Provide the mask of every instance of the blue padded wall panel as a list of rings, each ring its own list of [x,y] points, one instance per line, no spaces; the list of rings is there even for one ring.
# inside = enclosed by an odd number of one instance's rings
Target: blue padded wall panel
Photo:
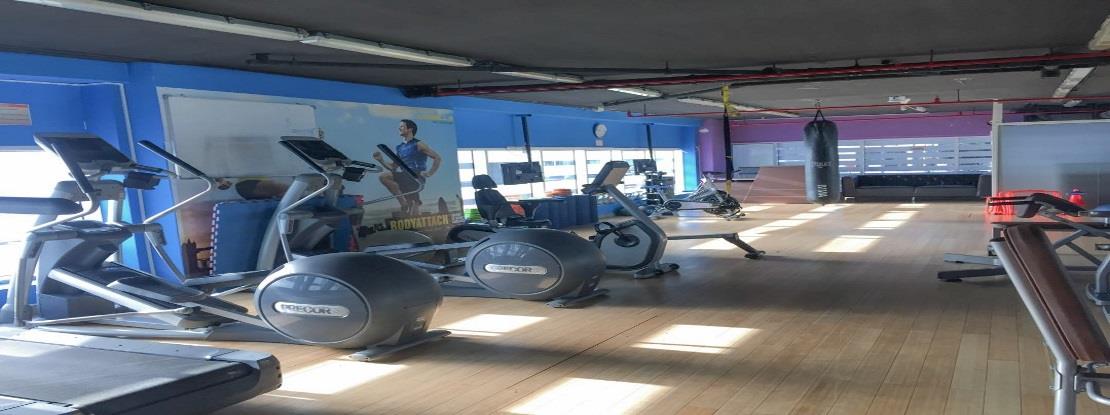
[[[256,264],[263,237],[279,201],[275,199],[232,201],[216,203],[213,213],[213,246],[212,267],[215,274],[234,272],[253,271]],[[341,226],[333,235],[332,245],[342,251],[348,250],[353,233],[351,226]],[[350,208],[355,206],[354,196],[342,196],[337,204],[342,208]],[[306,205],[319,205],[323,199],[315,199]]]

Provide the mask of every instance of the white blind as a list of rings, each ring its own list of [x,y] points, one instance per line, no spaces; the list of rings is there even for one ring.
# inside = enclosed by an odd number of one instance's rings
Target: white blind
[[[944,137],[940,138],[901,138],[858,140],[841,140],[838,144],[841,174],[882,173],[932,173],[987,172],[991,171],[991,143],[989,137]],[[804,165],[808,153],[802,141],[759,143],[764,146],[773,144],[775,157],[773,166]],[[750,152],[765,152],[764,148],[750,144],[734,145],[735,159],[757,159],[760,154],[746,154]]]

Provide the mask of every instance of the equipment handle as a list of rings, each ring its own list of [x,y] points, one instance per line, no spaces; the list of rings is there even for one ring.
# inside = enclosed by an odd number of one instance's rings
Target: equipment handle
[[[377,148],[388,157],[389,157],[394,164],[401,167],[405,172],[407,174],[413,178],[413,179],[420,180],[420,175],[418,174],[409,166],[392,150],[387,146],[383,144],[378,144]]]
[[[147,140],[140,140],[138,144],[168,161],[172,164],[179,166],[192,174],[203,179],[207,179],[209,177],[204,173],[190,164],[179,158],[153,143]]]
[[[354,166],[362,167],[373,170],[379,168],[376,164],[365,162],[354,160],[350,160],[350,164]]]
[[[599,234],[606,234],[614,231],[618,228],[610,222],[599,222],[594,225],[595,231]]]
[[[327,175],[328,173],[310,157],[297,148],[291,144],[285,141],[279,141],[279,144],[295,154],[299,158],[309,164],[312,169],[318,173],[323,175]]]
[[[68,157],[64,156],[65,152],[58,148],[62,144],[54,144],[52,147],[55,154],[59,155],[62,160],[65,164],[75,182],[80,190],[96,205],[95,193],[96,195],[96,190],[86,176],[83,171],[77,163]]]

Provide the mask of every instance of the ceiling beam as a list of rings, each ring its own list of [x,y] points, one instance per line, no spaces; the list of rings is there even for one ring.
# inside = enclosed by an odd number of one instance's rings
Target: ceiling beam
[[[1053,65],[1057,66],[1085,64],[1089,66],[1110,63],[1110,51],[1095,52],[1068,54],[1056,54],[994,58],[936,61],[825,68],[797,69],[788,69],[767,73],[727,75],[698,75],[690,76],[588,81],[574,84],[543,84],[471,87],[448,87],[430,86],[405,88],[405,95],[411,97],[477,95],[598,89],[715,83],[796,79],[812,79],[824,76],[847,76],[883,74],[893,76],[900,74],[942,71],[952,69],[1003,69],[1018,66],[1032,67]]]

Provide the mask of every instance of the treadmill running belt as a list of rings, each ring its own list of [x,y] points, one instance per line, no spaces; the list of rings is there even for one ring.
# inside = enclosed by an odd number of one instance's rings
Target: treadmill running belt
[[[241,363],[107,350],[2,339],[0,345],[0,394],[10,396],[72,406],[94,413],[117,413],[132,410],[137,406],[174,397],[185,391],[195,390],[231,381],[247,375],[252,369]]]

